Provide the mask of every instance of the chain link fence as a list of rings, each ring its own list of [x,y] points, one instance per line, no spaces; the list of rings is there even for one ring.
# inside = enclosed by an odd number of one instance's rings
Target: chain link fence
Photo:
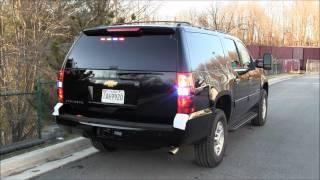
[[[274,75],[283,73],[282,70],[282,64],[278,63],[273,63],[272,65],[272,69],[267,71],[266,72],[267,75]]]
[[[306,72],[309,73],[319,73],[320,71],[320,60],[318,60],[308,59],[306,63]]]
[[[300,73],[301,65],[300,66],[300,61],[297,59],[273,59],[272,65],[272,69],[267,71],[266,72],[267,75],[274,75],[286,73]]]
[[[11,92],[7,93],[0,94],[1,108],[0,115],[1,119],[0,124],[1,122],[0,135],[0,145],[2,146],[7,145],[24,140],[32,139],[40,136],[40,133],[38,132],[38,128],[40,125],[37,119],[37,114],[35,110],[37,109],[36,99],[37,93],[35,92]]]
[[[38,81],[37,83],[36,90],[32,92],[1,92],[0,97],[1,106],[0,113],[0,154],[6,153],[45,142],[47,140],[54,139],[57,137],[62,135],[62,133],[56,125],[53,117],[51,114],[52,108],[56,102],[56,81]]]

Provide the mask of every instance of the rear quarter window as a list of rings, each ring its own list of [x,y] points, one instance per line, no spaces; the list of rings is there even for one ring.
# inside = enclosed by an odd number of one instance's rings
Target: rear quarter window
[[[176,71],[177,53],[177,41],[175,35],[150,35],[134,37],[122,37],[121,41],[118,37],[92,36],[88,36],[83,34],[74,46],[67,58],[66,68],[114,69],[127,70],[139,70],[162,71]],[[110,38],[118,38],[118,40],[107,40]]]
[[[187,39],[191,69],[194,71],[204,71],[211,70],[216,68],[215,66],[217,61],[223,61],[224,57],[223,48],[222,48],[220,39],[217,36],[208,34],[187,32]]]

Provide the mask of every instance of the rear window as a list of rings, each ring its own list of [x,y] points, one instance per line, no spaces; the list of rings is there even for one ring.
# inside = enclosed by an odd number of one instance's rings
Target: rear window
[[[81,68],[104,69],[136,70],[166,71],[176,71],[177,53],[177,43],[175,35],[149,35],[134,37],[121,37],[99,36],[92,36],[82,35],[73,48],[67,58],[66,68]]]

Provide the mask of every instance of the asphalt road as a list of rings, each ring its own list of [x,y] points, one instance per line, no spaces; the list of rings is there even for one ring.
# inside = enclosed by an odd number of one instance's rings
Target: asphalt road
[[[229,133],[229,141],[228,146],[224,160],[221,165],[213,169],[199,167],[194,163],[193,156],[193,147],[183,147],[178,154],[174,156],[169,155],[165,149],[150,151],[132,151],[122,150],[111,153],[98,153],[84,159],[69,164],[38,177],[37,179],[319,179],[319,75],[308,75],[281,82],[273,85],[270,88],[268,120],[264,127],[255,127],[247,125],[236,131]]]

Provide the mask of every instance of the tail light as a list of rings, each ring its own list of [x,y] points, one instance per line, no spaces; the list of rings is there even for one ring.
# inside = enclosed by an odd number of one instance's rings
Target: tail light
[[[64,70],[60,70],[58,74],[57,81],[57,91],[58,101],[59,103],[63,103],[64,100],[63,87],[64,74]]]
[[[177,73],[177,93],[178,97],[177,104],[177,113],[188,114],[194,112],[194,105],[193,101],[194,85],[192,75],[192,73]]]

